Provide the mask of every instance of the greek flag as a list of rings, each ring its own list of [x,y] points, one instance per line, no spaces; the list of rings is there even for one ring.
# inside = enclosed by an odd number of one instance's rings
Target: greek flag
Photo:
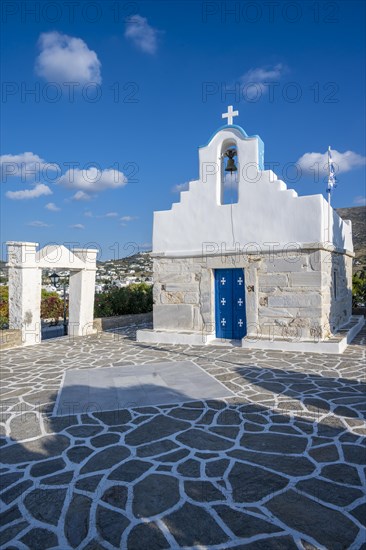
[[[336,186],[335,170],[331,152],[331,149],[329,145],[328,150],[328,178],[327,193],[331,193],[331,192]]]

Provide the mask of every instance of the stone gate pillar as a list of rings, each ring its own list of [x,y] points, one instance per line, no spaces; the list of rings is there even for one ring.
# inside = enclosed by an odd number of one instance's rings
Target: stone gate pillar
[[[22,331],[22,341],[23,345],[31,345],[41,342],[40,303],[41,305],[41,283],[42,271],[36,260],[36,249],[39,243],[25,242],[17,242],[11,241],[6,243],[7,245],[9,274],[9,327],[12,329],[17,329]]]
[[[93,249],[73,249],[72,252],[76,257],[83,261],[85,265],[84,269],[70,273],[69,296],[69,336],[82,336],[97,332],[93,328],[94,306],[96,267],[96,257],[99,250]]]

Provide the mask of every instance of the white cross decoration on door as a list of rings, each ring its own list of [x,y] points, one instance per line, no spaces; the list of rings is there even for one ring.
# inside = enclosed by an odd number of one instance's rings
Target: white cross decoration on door
[[[243,280],[240,276],[239,279],[237,281],[240,286],[242,285],[243,281]]]
[[[226,324],[226,320],[224,317],[221,321],[222,326],[225,326]]]
[[[226,280],[223,276],[221,280],[222,281],[220,281],[222,285],[225,285],[226,281]]]
[[[242,327],[244,323],[243,323],[242,319],[239,319],[238,324],[240,327],[241,328]]]
[[[226,299],[224,298],[221,299],[221,304],[224,306],[226,303]]]
[[[239,115],[239,112],[237,111],[233,111],[233,106],[228,106],[228,112],[222,114],[222,118],[226,118],[228,119],[227,122],[228,125],[232,125],[233,123],[233,117],[235,117]]]
[[[243,301],[240,297],[238,301],[239,302],[237,302],[239,306],[242,306],[243,305]]]

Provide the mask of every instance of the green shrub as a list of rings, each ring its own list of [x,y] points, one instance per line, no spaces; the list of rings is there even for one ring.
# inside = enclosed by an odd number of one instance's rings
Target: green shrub
[[[59,317],[63,317],[63,301],[56,292],[49,292],[42,288],[41,295],[41,319],[51,319],[57,324]],[[9,320],[9,305],[8,286],[0,286],[0,328],[4,328],[8,326]]]
[[[95,317],[101,317],[122,315],[129,314],[146,313],[152,311],[153,303],[152,286],[144,283],[139,283],[120,288],[113,288],[101,294],[96,294],[95,301],[95,308],[94,313]]]
[[[361,304],[365,304],[366,300],[366,270],[354,273],[352,283],[353,283],[352,288],[352,304],[354,308]]]
[[[94,312],[94,317],[107,317],[113,315],[112,303],[109,299],[109,292],[100,293],[95,295]]]
[[[63,317],[63,301],[56,292],[48,292],[42,288],[41,303],[41,319],[51,319],[56,325],[60,317]]]
[[[8,293],[8,287],[6,286],[0,286],[0,329],[7,328],[9,321],[9,314]]]

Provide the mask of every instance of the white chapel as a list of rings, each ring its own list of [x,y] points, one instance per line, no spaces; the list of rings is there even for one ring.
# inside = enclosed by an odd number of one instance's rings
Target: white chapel
[[[358,331],[361,320],[352,318],[352,265],[353,251],[351,222],[342,220],[321,195],[299,196],[271,171],[264,168],[264,144],[258,135],[249,136],[232,118],[239,113],[230,106],[225,114],[227,124],[218,129],[204,146],[199,147],[199,179],[190,182],[188,190],[181,192],[179,202],[173,204],[171,210],[154,212],[153,231],[154,295],[153,330],[140,330],[137,336],[139,341],[177,344],[206,345],[212,343],[264,349],[280,349],[339,352],[341,339],[335,335],[347,324]]]

